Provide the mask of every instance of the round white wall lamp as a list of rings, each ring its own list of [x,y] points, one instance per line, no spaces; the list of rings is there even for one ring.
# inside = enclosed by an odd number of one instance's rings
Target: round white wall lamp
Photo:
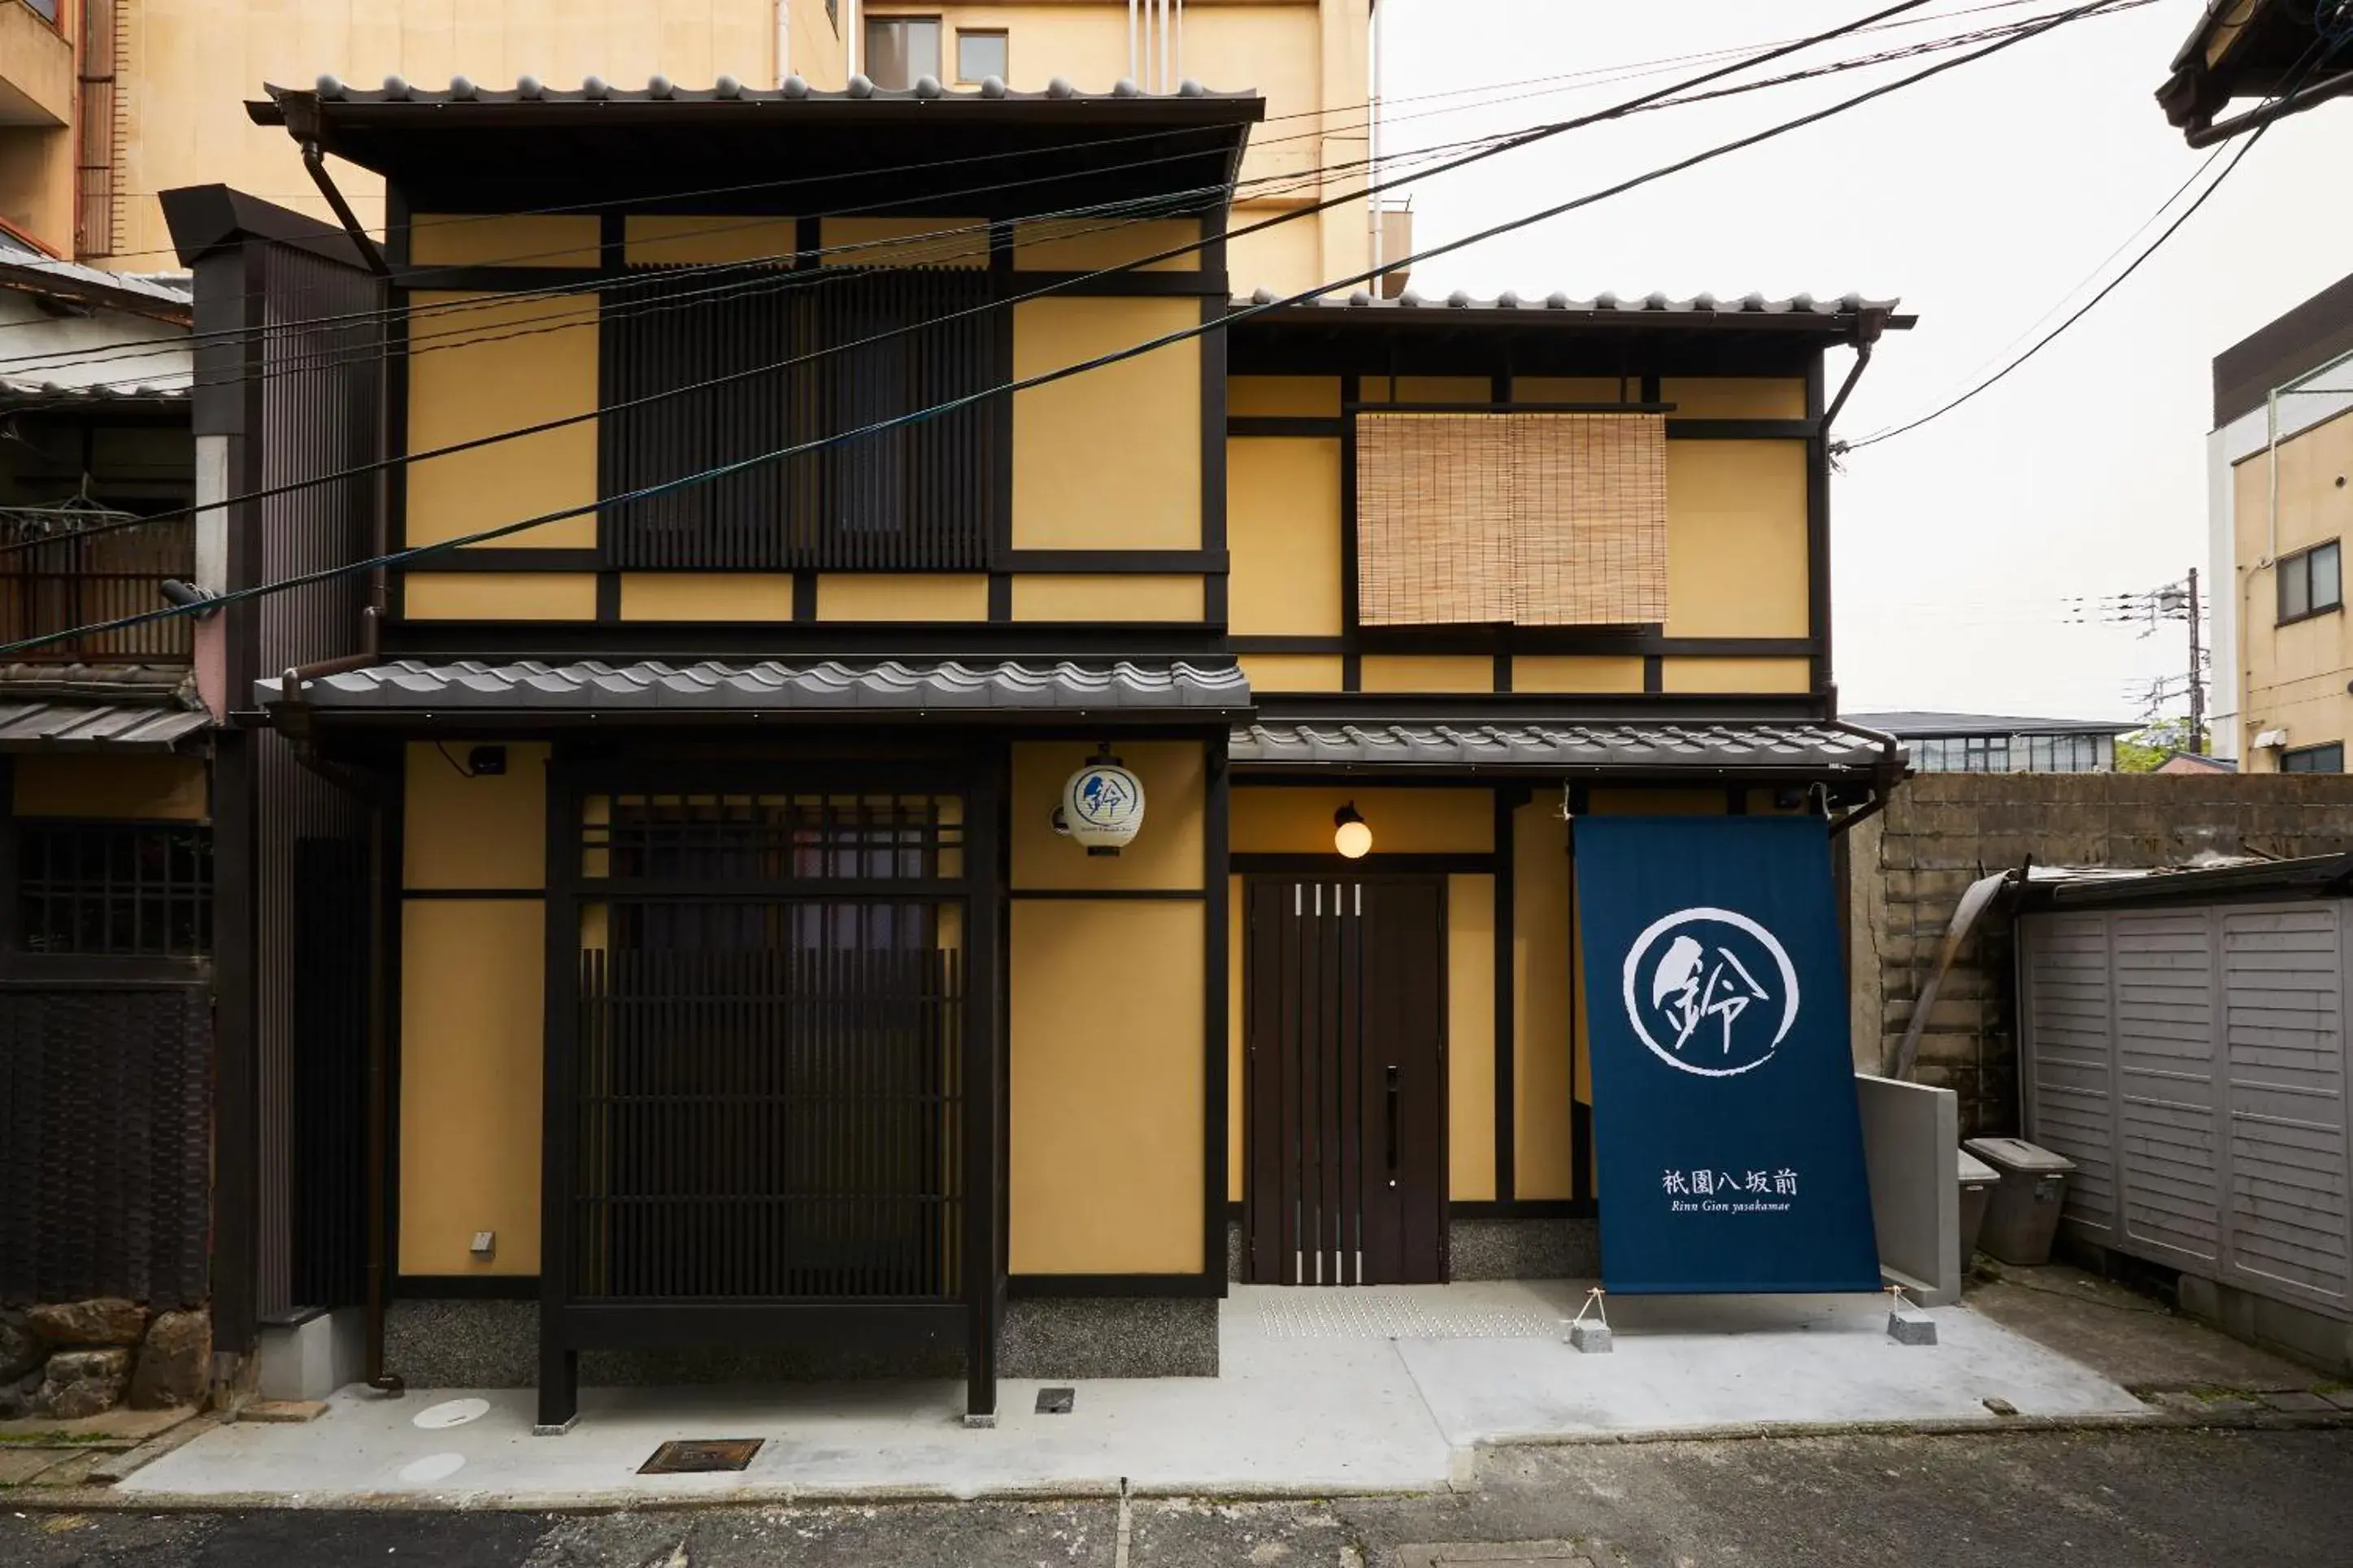
[[[1373,847],[1373,832],[1352,800],[1335,812],[1335,847],[1342,857],[1351,859],[1362,858]]]

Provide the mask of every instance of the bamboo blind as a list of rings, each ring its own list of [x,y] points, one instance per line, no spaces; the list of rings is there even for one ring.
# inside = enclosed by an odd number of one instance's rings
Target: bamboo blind
[[[1368,626],[1475,624],[1630,625],[1663,621],[1666,606],[1664,421],[1652,414],[1408,414],[1359,415],[1356,426],[1358,619]]]

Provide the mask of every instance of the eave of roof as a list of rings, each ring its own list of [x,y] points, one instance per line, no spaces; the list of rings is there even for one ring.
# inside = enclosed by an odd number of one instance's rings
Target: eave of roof
[[[1748,721],[1718,723],[1641,721],[1464,724],[1320,721],[1253,723],[1234,731],[1228,751],[1234,769],[1243,773],[1514,773],[1553,776],[1697,775],[1709,778],[1803,778],[1833,775],[1888,776],[1901,770],[1903,753],[1886,736],[1841,722]]]
[[[184,274],[146,275],[114,271],[40,254],[0,234],[0,287],[85,308],[111,310],[188,326],[193,319],[193,279]]]
[[[1460,290],[1435,300],[1409,289],[1392,300],[1362,289],[1263,310],[1258,319],[1274,322],[1389,321],[1454,328],[1481,324],[1511,329],[1639,324],[1728,326],[1820,331],[1845,335],[1866,315],[1876,315],[1886,330],[1909,330],[1918,318],[1896,313],[1898,299],[1871,299],[1854,291],[1828,300],[1805,293],[1774,300],[1756,291],[1731,300],[1708,293],[1680,299],[1657,291],[1635,298],[1607,292],[1581,299],[1559,290],[1536,299],[1509,291],[1482,299]],[[1234,303],[1236,309],[1270,305],[1280,296],[1264,289]]]
[[[146,704],[0,703],[0,752],[53,751],[119,754],[174,752],[213,727],[210,714],[180,708],[160,708]]]
[[[1231,661],[919,660],[776,660],[752,661],[512,662],[397,660],[303,680],[296,701],[286,701],[278,678],[256,681],[255,697],[289,730],[320,722],[491,721],[558,724],[905,721],[1217,722],[1245,716],[1252,707],[1247,679]]]
[[[620,115],[638,124],[670,121],[755,125],[768,122],[752,111],[781,108],[792,113],[849,118],[856,123],[899,122],[940,116],[1073,121],[1100,118],[1141,125],[1247,125],[1263,120],[1266,101],[1256,90],[1213,91],[1192,80],[1171,93],[1146,93],[1123,83],[1107,90],[1088,92],[1059,78],[1045,90],[1016,91],[996,83],[964,89],[931,81],[903,90],[871,86],[819,90],[795,76],[775,89],[747,87],[723,77],[707,89],[685,87],[656,76],[646,89],[617,89],[593,78],[577,89],[554,88],[526,77],[512,89],[487,89],[459,77],[446,89],[423,89],[389,77],[384,89],[361,89],[323,76],[312,89],[266,86],[267,99],[248,101],[248,116],[256,125],[296,127],[308,116],[340,125],[595,123]]]
[[[2224,899],[2293,894],[2308,897],[2341,896],[2353,891],[2353,852],[2176,870],[2162,868],[2137,875],[2088,874],[2080,879],[2068,879],[2063,871],[2049,872],[2027,882],[2021,894],[2021,909],[2089,909],[2158,902],[2182,903]]]

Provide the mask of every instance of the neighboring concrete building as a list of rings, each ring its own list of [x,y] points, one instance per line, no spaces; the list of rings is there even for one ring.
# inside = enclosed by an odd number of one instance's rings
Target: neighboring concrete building
[[[293,140],[248,120],[234,82],[310,86],[322,74],[372,90],[389,78],[438,90],[457,79],[499,87],[524,79],[641,89],[651,79],[772,88],[793,77],[819,90],[841,89],[855,71],[886,89],[907,89],[927,75],[952,88],[997,77],[1016,91],[1042,91],[1058,77],[1094,91],[1127,78],[1147,90],[1174,92],[1184,79],[1255,88],[1272,124],[1246,154],[1234,225],[1361,186],[1372,134],[1372,0],[1236,0],[1188,7],[1165,0],[1039,0],[991,5],[911,4],[903,0],[718,0],[655,7],[637,0],[492,0],[459,7],[420,0],[289,10],[233,0],[0,0],[0,226],[47,252],[141,272],[174,265],[159,192],[216,183],[333,222]],[[1235,240],[1229,270],[1240,285],[1288,290],[1364,269],[1376,242],[1365,205],[1345,204],[1317,217]],[[383,183],[373,172],[337,163],[332,174],[368,228],[382,231]],[[1409,249],[1403,211],[1384,213],[1388,257]]]
[[[2222,353],[2213,362],[2213,428],[2208,439],[2213,690],[2212,751],[2237,760],[2243,772],[2344,771],[2346,744],[2353,738],[2353,640],[2346,633],[2343,541],[2353,529],[2353,276],[2347,277]]]
[[[2079,773],[2113,771],[2116,738],[2141,727],[2137,723],[1930,711],[1897,711],[1846,713],[1848,721],[1894,736],[1905,745],[1914,771],[1987,773]]]

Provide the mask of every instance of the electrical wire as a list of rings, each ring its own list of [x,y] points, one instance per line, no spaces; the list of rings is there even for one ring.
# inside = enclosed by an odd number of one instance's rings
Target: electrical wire
[[[1831,62],[1773,77],[1703,92],[1674,91],[1651,95],[1624,110],[1630,113],[1707,100],[1964,45],[2035,25],[2041,18],[1962,35],[1953,35],[1872,55]],[[632,313],[682,309],[689,300],[672,295],[664,301],[598,311],[590,306],[572,317],[470,338],[452,332],[437,335],[421,345],[406,342],[391,352],[401,354],[422,353],[443,347],[455,348],[621,319]],[[593,294],[606,288],[628,286],[640,280],[644,274],[566,281],[537,289],[502,291],[494,297],[470,297],[468,300],[441,307],[411,307],[405,312],[398,307],[326,319],[357,321],[406,314],[409,319],[437,310],[492,310],[510,306],[517,300],[552,294],[567,297]],[[813,280],[799,273],[780,279],[765,263],[791,260],[796,253],[785,252],[765,258],[663,269],[663,275],[671,278],[701,272],[740,272],[749,269],[765,275],[704,291],[712,294],[755,292],[801,286],[809,281],[827,282],[847,275],[841,273],[821,274]],[[1261,177],[1291,183],[1291,188],[1300,188],[1370,163],[1424,159],[1461,147],[1488,147],[1508,139],[1512,132],[1494,137],[1481,138],[1385,155],[1376,160],[1355,160],[1292,175]],[[343,351],[328,348],[314,351],[306,363],[302,357],[273,366],[271,374],[286,374],[347,358],[373,357],[376,352],[372,342]],[[918,236],[890,239],[853,242],[834,247],[820,247],[820,251],[846,251],[885,247],[902,262],[921,262],[931,258],[907,254],[904,248],[924,237]],[[75,365],[101,362],[109,357],[148,357],[175,351],[181,339],[168,344],[131,346],[111,356],[77,356]],[[1176,208],[1161,207],[1140,211],[1133,221],[1148,221],[1174,211],[1193,211],[1180,195]],[[2113,15],[2147,4],[2152,0],[2117,0],[2099,14]],[[226,377],[195,382],[199,385],[232,384],[249,378],[242,372]],[[932,232],[942,237],[976,233],[983,225]],[[1322,203],[1307,211],[1319,211],[1357,198],[1350,195]],[[269,324],[268,331],[283,331],[301,323],[280,321]],[[1364,194],[1373,195],[1411,181],[1397,180]],[[261,329],[230,329],[228,335],[239,335]],[[135,381],[92,384],[118,386],[141,384]],[[1284,221],[1305,214],[1295,212],[1270,222]],[[1205,186],[1199,193],[1206,196],[1214,194]],[[1106,204],[1103,211],[1119,204]],[[959,255],[976,254],[967,249]]]
[[[1352,202],[1433,173],[1445,172],[1520,146],[1601,121],[1630,113],[1641,105],[1670,93],[1685,90],[1727,75],[1742,67],[1737,65],[1710,71],[1658,93],[1645,95],[1577,119],[1539,126],[1430,171],[1425,171],[1368,192],[1334,197],[1305,206],[1293,209],[1213,239],[1198,240],[1074,279],[1045,285],[1027,294],[938,317],[918,326],[894,328],[860,340],[828,346],[784,361],[731,373],[693,384],[649,395],[643,398],[470,440],[423,452],[390,456],[331,474],[295,480],[174,511],[154,514],[129,525],[117,525],[86,531],[91,534],[111,531],[115,526],[138,526],[172,521],[297,490],[336,482],[406,464],[449,455],[585,422],[622,408],[679,396],[791,367],[835,353],[847,352],[985,310],[1011,307],[1026,300],[1044,296],[1089,279],[1141,269],[1167,259],[1200,250],[1210,244],[1222,243],[1286,222],[1293,221],[1334,206]],[[2119,0],[2094,0],[2093,4],[2078,7],[2073,12],[2062,14],[2066,17],[2093,14],[2116,4]],[[1409,258],[1349,281],[1363,281],[1387,272],[1409,267],[1415,258]],[[1882,17],[1917,6],[1925,0],[1912,0],[1873,14],[1873,17]],[[1791,51],[1839,36],[1838,30],[1831,30],[1790,47]],[[1346,286],[1345,282],[1311,292],[1308,296]],[[23,547],[0,545],[0,555]],[[2014,37],[2002,43],[2017,41]]]
[[[527,289],[501,291],[496,299],[472,299],[424,306],[389,306],[325,317],[277,321],[265,325],[221,329],[161,343],[129,345],[96,356],[63,349],[0,358],[0,370],[29,365],[40,361],[62,361],[73,366],[159,357],[176,353],[185,346],[216,341],[242,341],[260,331],[281,331],[299,328],[497,310],[518,300],[553,296],[577,297],[628,284],[632,278],[593,275]],[[1960,47],[2034,24],[2039,18],[1936,38],[1704,92],[1653,94],[1640,102],[1641,110],[1702,102],[1852,69],[1862,68],[1942,49]],[[1198,158],[1195,152],[942,194],[932,194],[805,216],[820,218],[858,216],[918,204],[934,205],[1028,184],[1049,184]],[[803,252],[785,251],[743,260],[665,268],[670,276],[778,265],[808,256],[827,256],[875,248],[898,252],[905,246],[931,238],[983,233],[990,226],[978,224],[890,239],[855,242]],[[1411,158],[1477,146],[1523,132],[1472,138],[1370,158],[1345,161],[1301,174],[1261,176],[1237,184],[1236,191],[1261,181],[1313,183],[1316,175],[1328,179],[1370,167],[1391,157]],[[1756,64],[1824,41],[1819,35],[1761,52],[1725,50],[1691,58],[1719,58],[1740,53],[1743,64]],[[759,219],[737,215],[714,223],[710,228],[683,231],[669,238],[729,232]],[[1857,32],[1903,26],[1917,26],[1972,14],[1967,10],[1935,16],[1874,24]],[[511,262],[576,254],[576,246],[504,258]],[[542,207],[512,214],[466,215],[470,219],[539,216],[567,209]],[[1327,129],[1252,144],[1256,148],[1288,141],[1316,139],[1332,133]],[[2103,14],[2116,14],[2149,4],[2154,0],[2118,0]],[[2031,0],[2003,0],[2003,4],[1975,8],[1979,11],[2000,9]],[[1041,214],[1010,222],[1041,221],[1065,214]],[[1431,112],[1458,112],[1466,108],[1490,106],[1485,102]],[[1266,194],[1254,192],[1247,199],[1238,194],[1234,199],[1268,200]],[[1303,118],[1325,111],[1307,111],[1284,118]],[[1413,116],[1398,116],[1383,121],[1389,124]],[[1703,81],[1725,73],[1716,72],[1695,79]],[[1652,68],[1629,74],[1658,74]],[[1097,209],[1067,209],[1073,214]],[[738,189],[765,188],[757,184]]]
[[[1291,307],[1559,216],[1825,121],[2106,8],[2114,0],[2093,1],[2051,16],[2036,26],[1809,112],[1637,174],[1596,191],[1509,219],[1388,263],[1291,294],[1241,306],[1218,320],[1183,328],[1117,350],[809,441],[793,444],[608,497],[460,535],[234,590],[186,605],[176,605],[0,645],[0,658],[78,637],[99,635],[236,604],[357,574],[378,571],[710,482],[780,461],[871,437],[1123,363],[1283,308]]]
[[[1396,104],[1413,103],[1559,83],[1556,91],[1588,85],[1599,86],[1661,73],[1673,67],[1817,40],[1785,39],[1775,42],[1734,47],[1413,95],[1387,97],[1377,104],[1370,100],[1268,117],[1258,123],[1265,125],[1374,110]],[[685,200],[788,188],[804,184],[838,179],[839,175],[825,174],[626,195],[491,214],[436,216],[433,227],[531,216],[560,216],[639,205],[650,201]],[[1042,152],[1113,145],[1187,133],[1186,127],[1058,144],[1050,150],[1019,149],[927,161],[870,171],[875,176],[1042,155]],[[2040,4],[2042,0],[1995,0],[1931,16],[1879,21],[1851,29],[1853,34],[1890,31]],[[157,256],[177,258],[177,247],[108,253],[108,258]],[[507,264],[565,252],[558,250],[494,258],[481,265]],[[418,226],[415,221],[405,225],[386,225],[380,232],[386,237]],[[1332,133],[1327,124],[1302,136],[1276,139],[1283,142]],[[1399,119],[1460,110],[1442,109]],[[0,331],[23,323],[0,323]],[[2136,6],[2154,0],[2129,0]]]
[[[2015,373],[2099,305],[2163,247],[2215,194],[2276,121],[2267,121],[2256,126],[2211,183],[2116,276],[2027,349],[1994,373],[1926,414],[1851,442],[1833,442],[1832,453],[1841,456],[1903,436],[1955,411]],[[2316,41],[2274,99],[2282,102],[2293,96],[2328,52],[2324,41]]]

